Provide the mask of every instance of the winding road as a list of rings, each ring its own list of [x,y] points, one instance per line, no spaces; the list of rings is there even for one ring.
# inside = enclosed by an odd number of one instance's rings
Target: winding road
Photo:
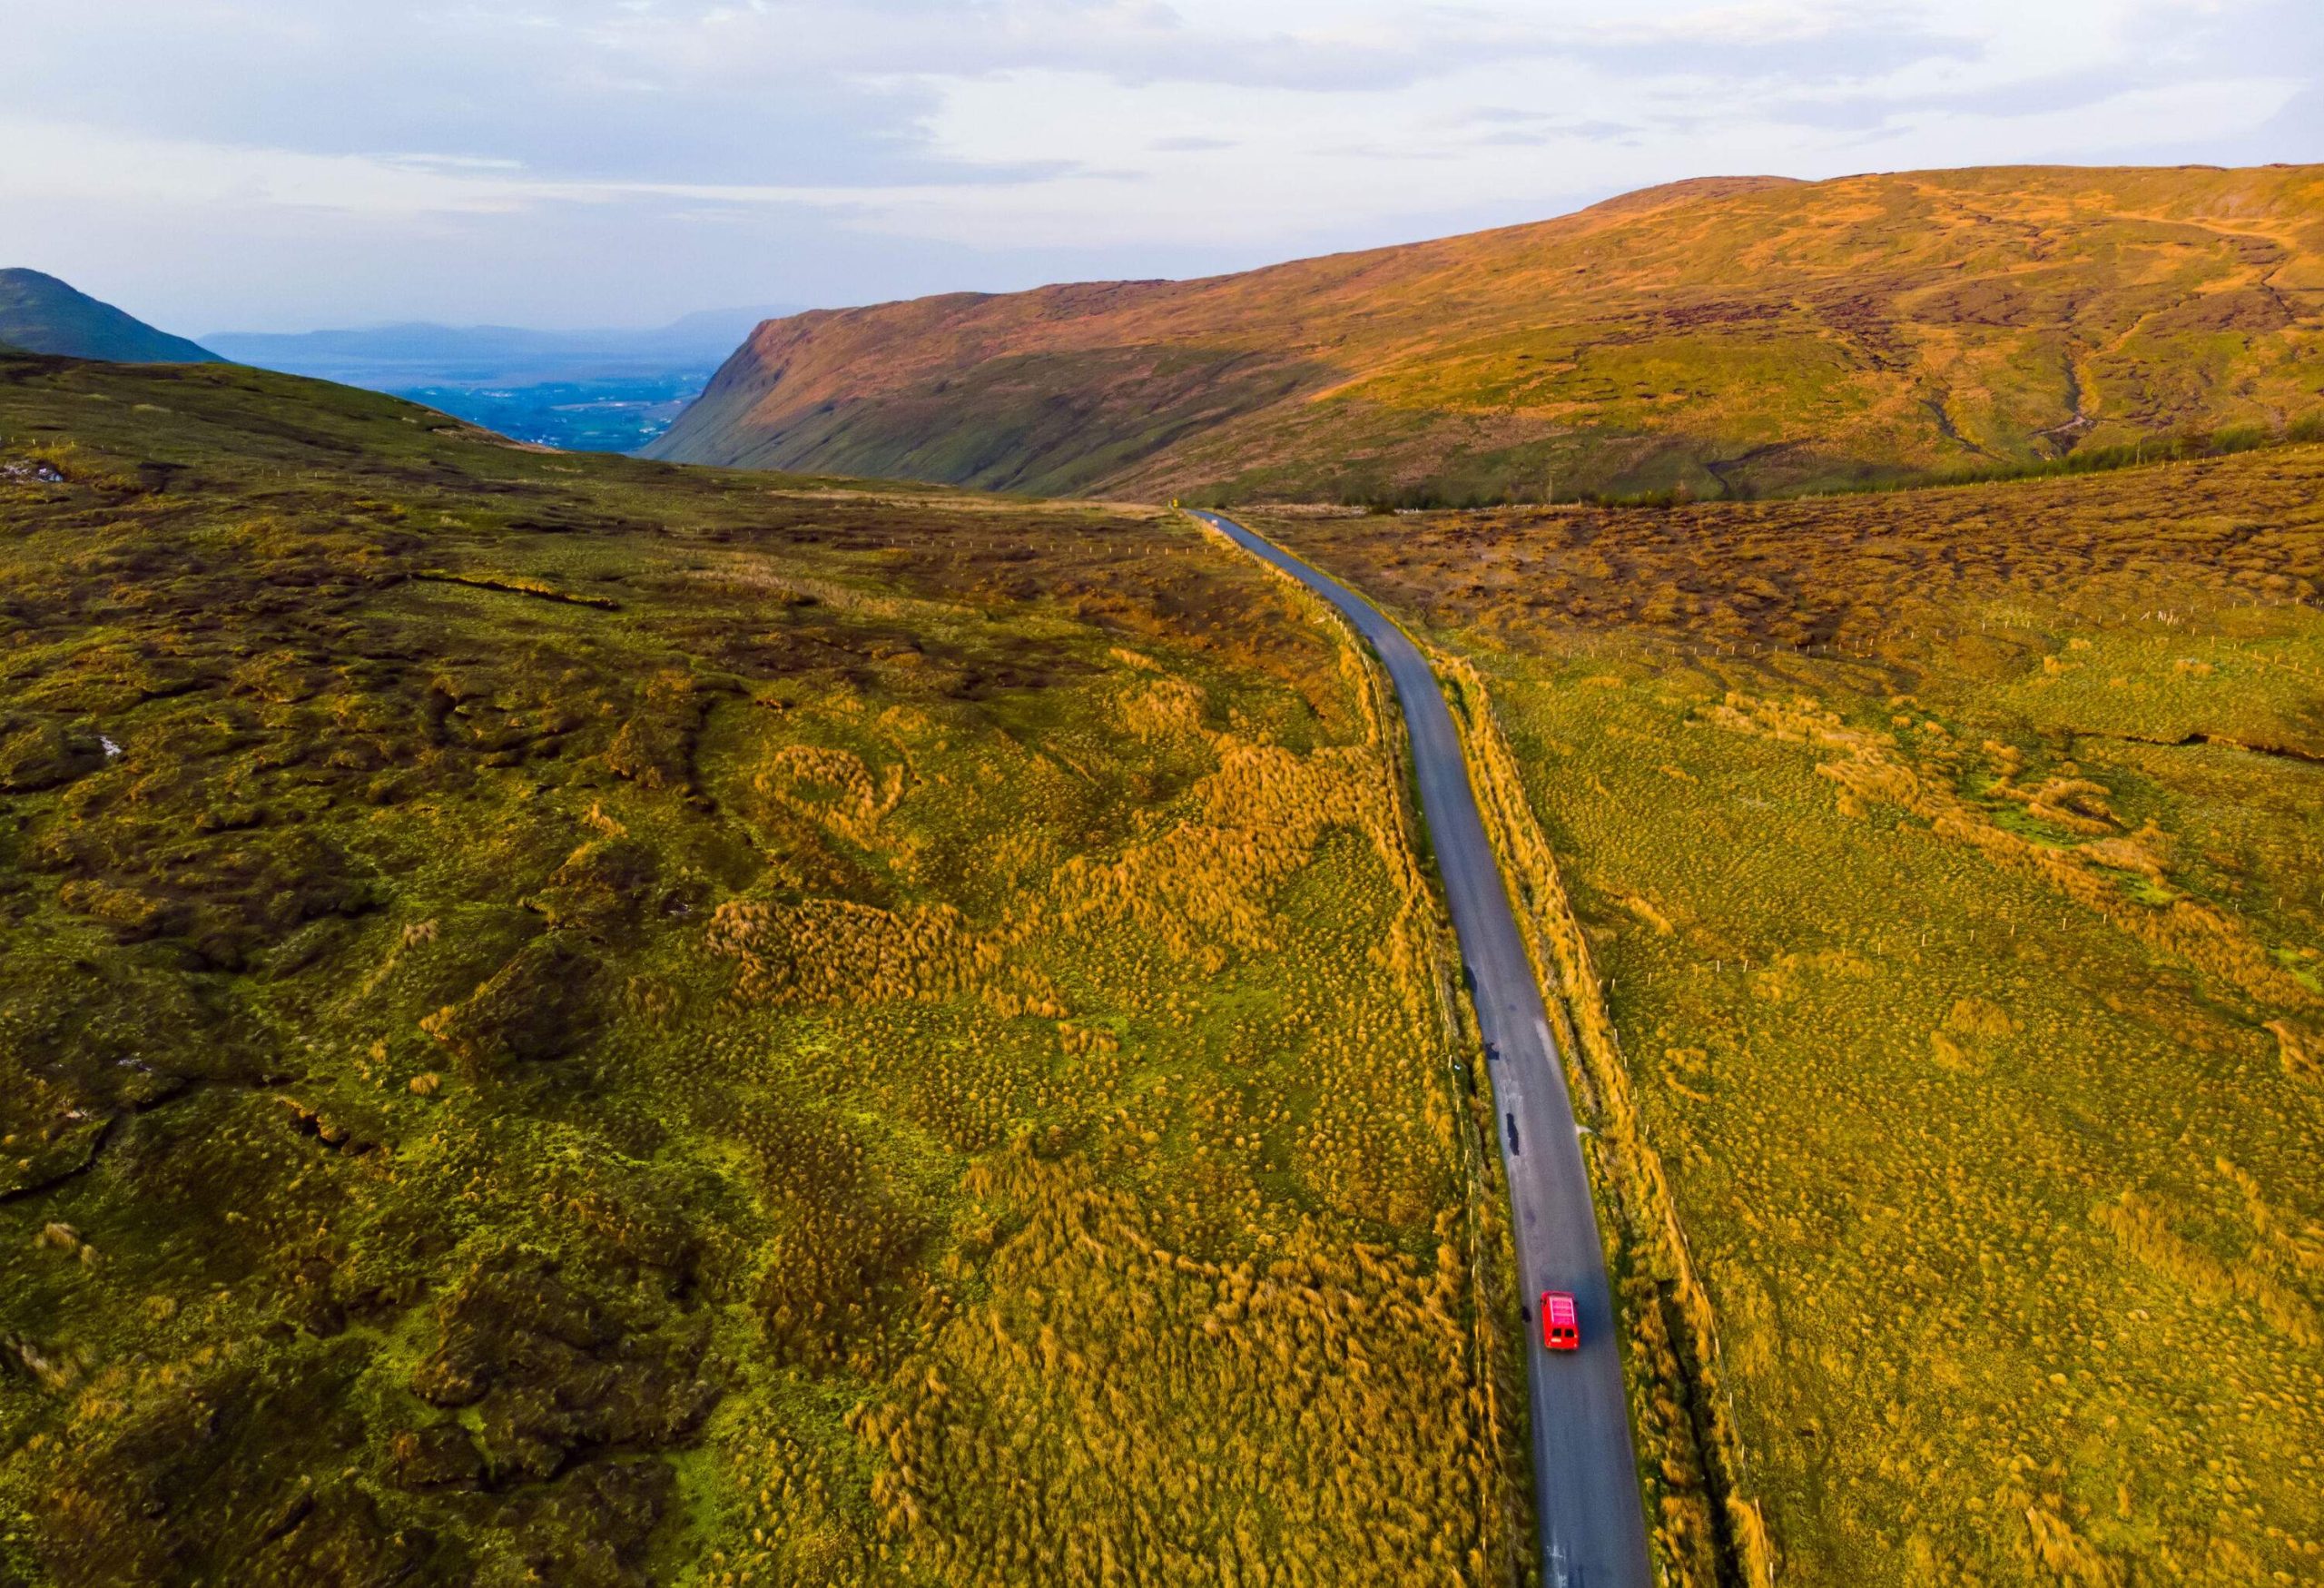
[[[1413,642],[1366,599],[1220,514],[1196,511],[1196,516],[1262,560],[1292,575],[1342,612],[1377,652],[1390,675],[1407,724],[1423,804],[1490,1062],[1516,1237],[1529,1361],[1531,1438],[1545,1588],[1650,1588],[1650,1573],[1643,1512],[1610,1291],[1576,1121],[1537,984],[1471,788],[1462,749],[1438,679]],[[1553,1356],[1542,1347],[1538,1299],[1544,1290],[1567,1290],[1576,1297],[1581,1348]]]

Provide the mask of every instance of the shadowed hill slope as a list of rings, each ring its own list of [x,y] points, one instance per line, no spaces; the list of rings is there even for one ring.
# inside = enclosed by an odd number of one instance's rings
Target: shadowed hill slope
[[[111,305],[90,297],[54,276],[28,269],[0,270],[0,346],[31,352],[116,362],[219,362],[219,355],[190,340],[163,332]]]
[[[1994,168],[1802,182],[1717,178],[1649,190],[1540,224],[1291,263],[1215,280],[1063,285],[1000,297],[962,294],[769,321],[651,451],[671,460],[823,469],[1046,491],[1446,500],[1682,488],[1697,495],[1753,494],[2021,463],[2181,427],[2277,423],[2315,402],[2324,301],[2324,168]]]

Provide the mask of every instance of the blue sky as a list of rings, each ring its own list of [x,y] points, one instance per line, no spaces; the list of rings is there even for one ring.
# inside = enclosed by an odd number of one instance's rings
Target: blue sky
[[[0,123],[0,263],[42,267],[176,330],[290,330],[411,318],[552,325],[652,323],[694,309],[753,303],[835,304],[1074,278],[1191,274],[1551,215],[1622,190],[1687,176],[1746,172],[1802,175],[1996,163],[2324,161],[2324,7],[2305,0],[1636,0],[1620,6],[1537,0],[78,0],[10,6],[10,84]]]

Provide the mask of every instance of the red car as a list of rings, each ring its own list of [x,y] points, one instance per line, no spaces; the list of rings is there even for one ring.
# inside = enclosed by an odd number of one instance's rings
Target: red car
[[[1540,1298],[1544,1347],[1555,1351],[1573,1351],[1578,1349],[1580,1342],[1578,1318],[1573,1297],[1570,1293],[1544,1292]]]

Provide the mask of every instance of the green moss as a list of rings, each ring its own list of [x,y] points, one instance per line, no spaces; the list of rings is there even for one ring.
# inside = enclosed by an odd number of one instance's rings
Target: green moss
[[[1439,1290],[1437,1246],[1479,1198],[1443,1109],[1433,915],[1405,886],[1387,770],[1339,649],[1256,569],[1156,517],[526,451],[383,398],[236,369],[143,370],[0,360],[0,460],[70,442],[64,479],[0,474],[0,1580],[29,1583],[950,1583],[955,1560],[1120,1546],[1163,1504],[1174,1535],[1215,1554],[1254,1506],[1285,1516],[1269,1548],[1378,1575],[1454,1535],[1472,1580],[1502,1573],[1516,1552],[1504,1430],[1481,1417],[1465,1280]],[[1285,1306],[1222,1327],[1212,1288],[1279,1261],[1362,1303],[1362,1317]],[[1216,1435],[1257,1416],[1271,1460],[1216,1506],[1175,1477],[1214,1468]],[[1312,1393],[1279,1409],[1250,1375],[1277,1360]],[[1137,1438],[1145,1476],[1090,1454],[1110,1429]],[[1075,1427],[1027,1446],[1025,1396]],[[931,1382],[980,1386],[939,1407]]]

